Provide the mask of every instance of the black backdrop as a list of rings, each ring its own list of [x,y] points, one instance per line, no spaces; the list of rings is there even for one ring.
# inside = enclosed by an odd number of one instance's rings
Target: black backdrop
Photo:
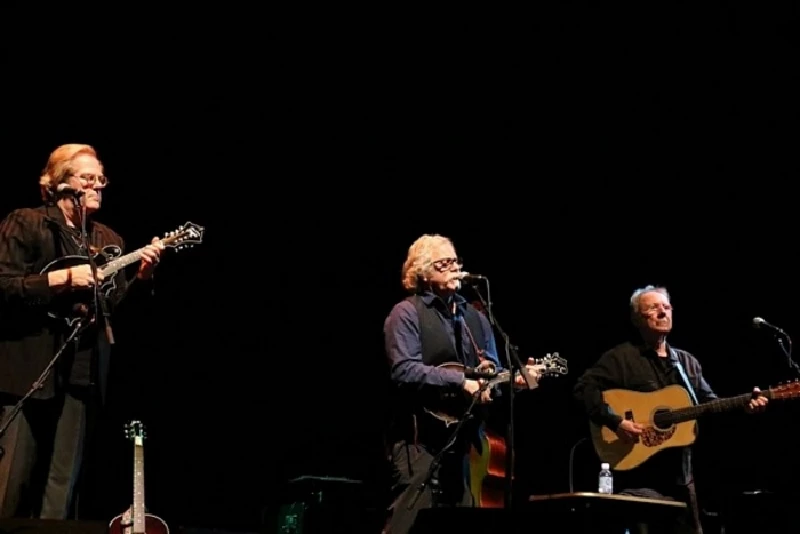
[[[497,317],[525,356],[557,351],[570,360],[571,374],[519,399],[521,488],[543,493],[566,490],[568,449],[586,430],[568,395],[574,380],[601,352],[627,336],[627,299],[633,289],[649,283],[666,284],[675,298],[675,344],[696,353],[719,394],[735,394],[792,377],[772,339],[749,326],[756,315],[797,333],[794,200],[797,70],[790,67],[797,51],[796,12],[788,8],[686,8],[634,14],[575,7],[503,22],[419,22],[400,30],[383,18],[345,32],[309,15],[273,34],[279,47],[264,47],[262,33],[236,16],[237,36],[223,39],[197,25],[178,41],[173,31],[153,31],[147,48],[107,48],[90,70],[76,69],[59,91],[44,94],[34,67],[51,63],[50,53],[21,49],[9,58],[19,74],[9,88],[4,119],[6,194],[0,197],[2,212],[38,202],[36,180],[50,150],[64,141],[95,144],[112,179],[100,217],[136,247],[188,220],[207,226],[204,244],[170,258],[160,266],[155,299],[117,316],[113,390],[83,503],[85,515],[106,519],[130,501],[130,447],[120,432],[125,420],[141,417],[147,425],[147,499],[149,508],[175,524],[255,528],[286,479],[303,474],[341,475],[375,482],[380,472],[380,419],[383,413],[382,320],[401,295],[398,273],[409,244],[424,231],[451,236],[468,269],[491,277]],[[758,419],[733,416],[705,423],[699,462],[709,506],[735,488],[788,488],[795,466],[793,438],[774,438],[793,426],[795,409],[777,407]],[[579,451],[581,481],[591,483],[597,468],[588,451]]]

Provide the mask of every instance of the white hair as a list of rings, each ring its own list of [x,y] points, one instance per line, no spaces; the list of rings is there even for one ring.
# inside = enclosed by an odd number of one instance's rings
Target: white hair
[[[665,287],[650,285],[635,290],[630,298],[630,306],[632,314],[638,314],[640,310],[639,303],[642,295],[651,292],[657,292],[666,296],[668,300],[671,300],[668,292]]]
[[[425,234],[417,239],[409,248],[407,258],[403,265],[401,276],[403,285],[405,289],[412,293],[419,290],[422,278],[430,271],[433,260],[433,253],[439,247],[446,245],[454,248],[453,244],[451,240],[438,234]]]

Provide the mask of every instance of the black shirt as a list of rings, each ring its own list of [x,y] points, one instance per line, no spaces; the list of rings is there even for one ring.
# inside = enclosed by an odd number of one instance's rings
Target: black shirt
[[[623,418],[621,414],[616,414],[603,402],[602,391],[618,388],[642,392],[652,392],[670,385],[680,385],[686,387],[674,359],[681,363],[699,404],[717,398],[702,374],[702,369],[696,358],[688,352],[668,346],[673,357],[661,358],[655,351],[644,346],[626,342],[615,347],[603,354],[593,367],[588,369],[578,381],[575,388],[576,399],[583,403],[587,414],[593,422],[615,430]],[[632,470],[616,473],[615,477],[621,482],[620,488],[657,488],[673,484],[686,484],[692,480],[691,451],[689,447],[663,450],[640,466]]]

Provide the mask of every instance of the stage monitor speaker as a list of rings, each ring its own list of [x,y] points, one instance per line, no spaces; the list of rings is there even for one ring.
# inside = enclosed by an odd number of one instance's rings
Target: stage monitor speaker
[[[0,534],[107,534],[108,530],[108,522],[62,520],[24,519],[0,519]]]

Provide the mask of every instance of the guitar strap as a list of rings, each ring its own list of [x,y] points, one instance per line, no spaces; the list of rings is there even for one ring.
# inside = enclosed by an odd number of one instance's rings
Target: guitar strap
[[[688,391],[695,405],[698,405],[699,403],[694,390],[681,362],[676,352],[670,346],[670,356],[679,372],[683,381],[684,385]]]
[[[472,333],[466,321],[466,318],[462,316],[460,319],[461,325],[466,332],[469,338],[474,351],[477,357],[479,362],[482,362],[486,359],[484,355],[486,353],[481,349],[480,349],[474,338]]]

